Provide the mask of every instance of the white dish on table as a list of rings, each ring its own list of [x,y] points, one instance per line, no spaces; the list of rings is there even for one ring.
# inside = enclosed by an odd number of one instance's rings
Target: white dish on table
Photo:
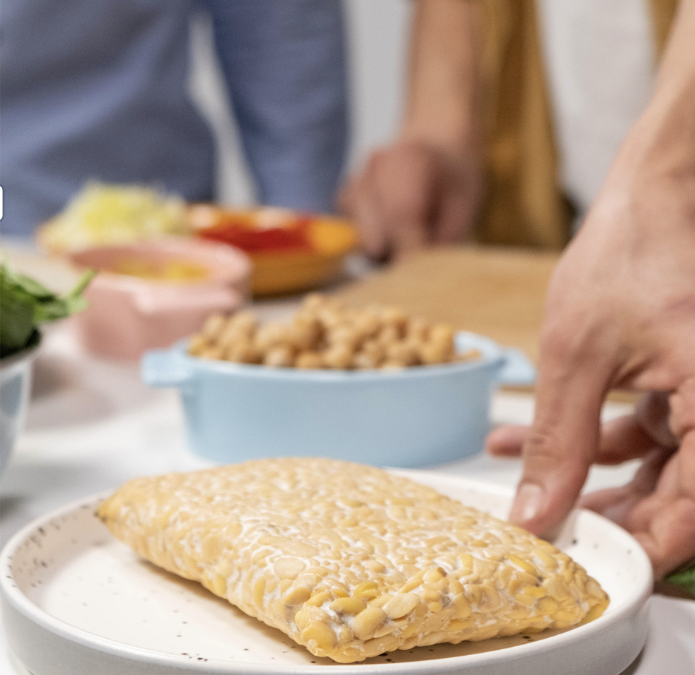
[[[606,613],[594,622],[562,632],[496,639],[483,642],[433,646],[389,653],[360,664],[346,665],[315,657],[280,632],[267,627],[195,584],[160,570],[137,557],[129,548],[114,539],[93,513],[103,495],[95,495],[52,512],[17,532],[0,556],[0,589],[3,615],[9,646],[34,675],[170,675],[179,671],[196,675],[311,675],[341,671],[349,675],[428,675],[451,673],[470,675],[502,675],[544,673],[619,675],[638,656],[646,639],[652,578],[650,562],[635,540],[611,522],[588,511],[577,511],[568,519],[555,543],[597,579],[612,598]],[[508,489],[435,473],[397,470],[401,474],[498,516],[505,517],[512,495]]]

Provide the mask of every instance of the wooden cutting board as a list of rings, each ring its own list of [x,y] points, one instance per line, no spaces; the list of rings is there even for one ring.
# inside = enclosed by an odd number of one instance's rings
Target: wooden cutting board
[[[519,347],[536,363],[538,355],[538,339],[543,314],[544,298],[551,274],[559,258],[559,253],[494,247],[464,246],[431,249],[342,288],[336,295],[353,304],[376,302],[399,306],[407,313],[449,323],[457,329],[472,331],[489,337],[502,345]]]

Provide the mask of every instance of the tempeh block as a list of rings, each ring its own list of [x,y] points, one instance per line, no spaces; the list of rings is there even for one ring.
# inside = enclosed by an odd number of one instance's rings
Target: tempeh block
[[[528,532],[439,494],[436,490],[372,467],[325,459],[266,459],[190,473],[136,479],[126,484],[100,506],[98,514],[114,535],[149,561],[180,576],[198,581],[248,614],[280,630],[314,654],[348,664],[394,650],[446,642],[455,643],[570,626],[601,616],[609,601],[599,584],[566,554]]]

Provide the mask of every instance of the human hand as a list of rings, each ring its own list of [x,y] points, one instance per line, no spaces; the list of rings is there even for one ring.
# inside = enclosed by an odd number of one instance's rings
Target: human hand
[[[575,502],[592,463],[617,463],[641,456],[642,465],[631,484],[586,496],[581,504],[611,518],[636,536],[647,552],[659,577],[695,558],[695,179],[692,175],[632,173],[618,169],[579,234],[561,260],[550,284],[541,341],[536,414],[531,428],[508,427],[497,430],[488,437],[488,450],[495,455],[523,455],[524,469],[510,518],[537,533],[548,533],[564,518]],[[607,391],[614,386],[646,392],[633,415],[600,426],[600,410]]]
[[[435,143],[411,140],[402,140],[373,153],[363,171],[353,176],[341,190],[338,201],[340,210],[357,223],[366,253],[374,259],[399,258],[411,251],[433,244],[453,243],[462,240],[471,233],[481,193],[481,169],[478,153],[472,150],[461,152],[450,151]]]

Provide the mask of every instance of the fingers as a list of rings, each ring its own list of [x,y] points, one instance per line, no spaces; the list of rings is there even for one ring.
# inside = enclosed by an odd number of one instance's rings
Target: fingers
[[[661,447],[674,449],[678,447],[678,437],[670,430],[669,423],[671,416],[671,407],[669,394],[665,392],[654,391],[645,395],[638,401],[635,412],[635,416],[644,430]]]
[[[490,432],[486,439],[485,446],[486,451],[493,456],[504,457],[519,457],[522,451],[523,445],[528,437],[530,431],[530,427],[525,425],[506,425],[498,428]]]
[[[595,511],[611,519],[632,533],[644,548],[652,562],[657,579],[695,558],[695,431],[684,441],[678,450],[657,447],[648,454],[632,482],[625,486],[590,494],[581,500],[580,505]]]
[[[650,392],[642,397],[636,406],[634,415],[625,416],[604,424],[602,428],[599,449],[595,459],[598,464],[617,464],[646,455],[657,447],[663,448],[670,455],[678,446],[678,441],[669,428],[670,412],[668,394],[661,392]]]
[[[391,247],[393,255],[397,258],[422,248],[429,243],[437,190],[437,169],[435,160],[425,148],[413,145],[400,145],[383,152],[375,154],[368,168],[368,174],[378,205],[380,224]]]
[[[668,408],[670,411],[669,426],[668,433],[672,434],[672,437],[679,438],[683,436],[691,430],[695,428],[695,375],[681,384],[677,391],[670,395],[668,403]]]
[[[641,422],[633,415],[626,415],[603,424],[598,447],[593,458],[593,463],[603,465],[614,465],[633,459],[642,457],[654,448],[656,441],[644,429]],[[530,426],[504,426],[492,431],[486,439],[486,451],[493,456],[504,457],[521,457],[524,444],[529,437],[531,430]]]
[[[603,425],[600,442],[594,458],[595,463],[612,464],[643,456],[642,466],[628,485],[589,494],[579,501],[579,506],[590,509],[612,520],[632,533],[644,547],[653,563],[656,575],[660,577],[695,558],[695,420],[691,416],[692,402],[686,403],[690,389],[685,386],[669,397],[676,405],[671,413],[666,394],[658,392],[647,394],[637,405],[635,414],[617,419]],[[488,449],[497,456],[518,456],[521,447],[530,439],[531,429],[527,427],[505,427],[492,432],[488,440]],[[668,426],[668,419],[673,428],[684,432],[680,445]]]
[[[413,141],[402,141],[372,154],[362,174],[350,180],[340,193],[339,202],[341,210],[356,220],[361,233],[365,250],[371,257],[382,258],[391,253],[396,259],[433,243],[450,243],[459,240],[471,228],[478,195],[473,189],[474,177],[467,179],[464,168],[440,149],[427,144]]]
[[[366,254],[371,258],[377,260],[385,259],[389,254],[386,232],[382,224],[377,198],[370,180],[369,176],[366,172],[358,176],[354,177],[341,189],[338,199],[338,206],[341,212],[348,216],[356,223],[360,236],[362,246]]]
[[[541,347],[535,419],[524,444],[522,454],[524,465],[522,476],[510,515],[512,521],[540,535],[551,533],[572,508],[586,479],[587,473],[597,454],[599,444],[601,407],[613,374],[611,350],[596,343],[597,326],[582,325],[581,317],[566,316],[556,308],[551,320],[555,323],[546,323]]]
[[[626,526],[633,533],[643,546],[652,560],[657,576],[661,576],[677,568],[695,557],[695,431],[691,431],[684,436],[678,451],[671,456],[662,471],[654,493],[637,505],[631,514]]]
[[[592,510],[612,520],[626,529],[629,528],[631,518],[637,506],[654,491],[664,466],[672,455],[672,451],[656,447],[653,444],[637,473],[631,482],[624,486],[598,491],[585,496],[579,502],[579,506]]]
[[[438,181],[439,189],[437,200],[437,210],[432,229],[432,242],[439,244],[447,244],[461,242],[471,237],[482,194],[482,171],[475,159],[459,160],[443,157],[440,170],[442,174]]]
[[[510,516],[511,520],[540,535],[551,532],[570,511],[584,483],[598,445],[600,405],[602,394],[600,390],[592,390],[593,382],[585,380],[567,387],[553,387],[546,390],[547,394],[558,393],[555,401],[546,398],[524,444],[523,451],[524,469]],[[586,396],[562,401],[562,395],[575,388]]]
[[[653,439],[645,432],[640,423],[632,414],[602,424],[600,439],[592,463],[607,465],[619,464],[625,461],[643,456],[653,448],[655,443]],[[486,440],[486,451],[493,456],[504,457],[518,457],[522,455],[523,447],[531,434],[531,426],[504,426],[494,430],[489,434]]]
[[[610,465],[616,465],[632,459],[643,457],[655,448],[658,444],[644,426],[643,422],[636,413],[635,415],[628,415],[610,421],[602,425],[599,447],[594,460],[595,464]]]
[[[431,228],[431,239],[434,244],[446,244],[459,243],[471,236],[473,228],[477,204],[472,202],[472,197],[466,190],[464,186],[453,186],[449,188],[444,188],[438,198],[437,209]]]
[[[612,465],[645,456],[656,446],[673,449],[678,448],[678,441],[669,428],[669,419],[676,419],[677,415],[670,415],[668,394],[661,392],[650,392],[642,397],[638,403],[634,414],[621,417],[602,424],[599,445],[594,457],[594,464]],[[521,457],[523,446],[530,433],[530,427],[522,425],[518,426],[509,425],[493,430],[486,439],[486,451],[494,456],[505,457]]]

